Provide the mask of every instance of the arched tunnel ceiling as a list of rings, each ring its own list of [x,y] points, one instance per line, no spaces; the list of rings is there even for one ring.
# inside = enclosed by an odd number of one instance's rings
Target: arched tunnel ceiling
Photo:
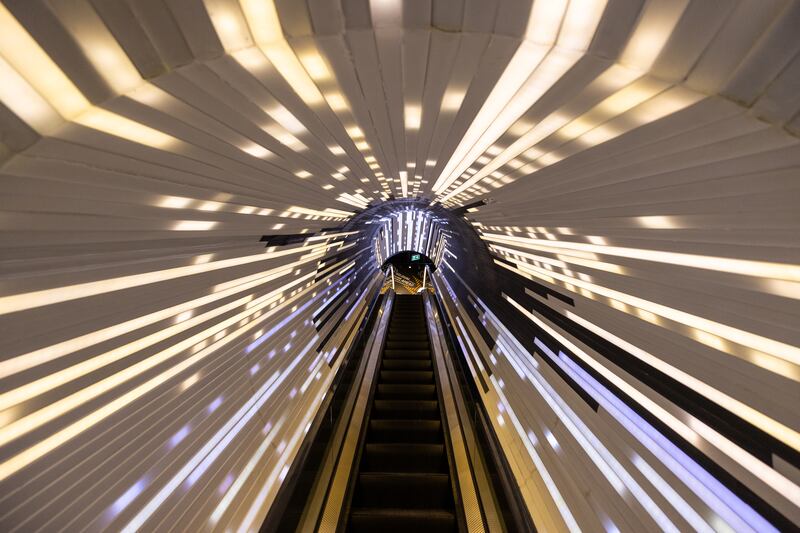
[[[186,530],[257,528],[267,513],[363,315],[365,296],[376,292],[380,249],[418,240],[438,263],[435,286],[482,364],[487,404],[532,516],[546,530],[725,529],[762,531],[800,524],[800,397],[799,266],[800,1],[777,0],[1,0],[0,19],[0,528],[136,529],[174,523]],[[455,210],[432,242],[424,229],[432,211]],[[381,224],[395,241],[372,239]],[[622,421],[622,404],[638,413]]]
[[[164,181],[146,162],[188,173],[169,177],[191,199],[211,201],[225,197],[234,212],[258,197],[263,207],[349,210],[389,194],[399,197],[420,195],[457,203],[485,195],[516,199],[516,189],[549,191],[544,175],[559,174],[583,160],[582,168],[610,159],[630,161],[630,151],[643,161],[668,155],[669,145],[690,132],[699,138],[671,149],[684,150],[756,136],[775,148],[794,141],[767,124],[797,131],[795,11],[794,2],[662,2],[585,0],[542,2],[511,1],[425,2],[374,1],[314,2],[281,1],[93,2],[87,1],[8,1],[3,11],[4,37],[4,148],[7,156],[33,146],[28,156],[63,164],[64,170],[93,157],[92,150],[109,151],[128,163],[142,161],[138,174]],[[178,207],[181,201],[151,198],[149,204]],[[645,148],[656,142],[663,152],[650,155]],[[523,177],[522,183],[507,191],[505,186]]]

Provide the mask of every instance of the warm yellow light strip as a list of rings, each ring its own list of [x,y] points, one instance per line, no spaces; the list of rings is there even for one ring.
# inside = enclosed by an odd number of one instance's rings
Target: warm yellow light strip
[[[60,123],[43,104],[43,100],[57,112],[62,118],[105,133],[159,149],[173,148],[179,142],[176,138],[122,116],[92,105],[64,73],[32,38],[4,6],[0,3],[0,59],[0,73],[4,73],[0,98],[13,112],[26,121],[41,135],[51,134]],[[113,89],[118,91],[131,90],[141,85],[141,80],[127,57],[98,18],[91,25],[93,33],[98,35],[99,42],[87,43],[79,39],[81,45],[100,73],[105,76]],[[80,26],[81,22],[69,15],[70,24]],[[7,71],[14,70],[16,75]]]
[[[675,27],[689,4],[689,0],[671,0],[667,2],[647,2],[639,17],[637,25],[620,58],[621,63],[643,71],[649,70],[656,60],[672,34]]]
[[[64,120],[48,102],[38,94],[34,88],[10,65],[1,56],[0,59],[0,101],[40,135],[47,135],[52,133]]]
[[[168,318],[188,312],[226,297],[260,285],[270,280],[280,268],[263,272],[233,280],[213,287],[211,294],[145,315],[33,351],[22,354],[0,362],[0,380],[15,374],[52,361],[75,352],[126,334]]]
[[[90,107],[90,104],[70,80],[31,37],[1,2],[0,4],[0,55],[46,99],[64,119],[71,120]]]
[[[551,271],[541,269],[532,265],[516,263],[522,270],[534,273],[540,272],[545,275],[563,282],[647,311],[673,321],[719,337],[787,362],[793,365],[800,365],[800,348],[695,315],[595,284]],[[775,371],[774,367],[763,367],[770,370]],[[758,359],[754,358],[753,363],[758,365]],[[724,346],[718,348],[725,352]]]
[[[547,137],[553,134],[561,128],[566,128],[570,121],[570,117],[561,113],[554,113],[544,119],[523,134],[512,144],[479,170],[475,175],[443,197],[442,202],[462,192],[479,181],[485,178],[528,150]],[[611,88],[621,88],[642,76],[641,72],[614,65],[609,68],[595,80],[598,85]],[[591,124],[590,121],[585,120],[581,123],[585,125]],[[578,119],[571,121],[575,124]],[[662,82],[664,86],[668,85]]]
[[[800,452],[800,433],[790,428],[755,409],[728,395],[657,357],[566,309],[566,316],[635,356],[649,365],[677,380],[717,404],[757,427]]]
[[[348,232],[340,232],[324,234],[312,236],[307,239],[307,242],[325,241],[336,238],[340,238],[358,234],[361,231],[350,231]],[[338,243],[331,243],[330,246],[339,245],[342,243],[340,242]]]
[[[500,181],[486,178],[504,165],[514,163],[516,157],[535,146],[538,142],[563,127],[558,133],[565,140],[581,139],[587,147],[600,144],[642,125],[682,109],[702,98],[702,95],[677,87],[669,92],[669,98],[652,97],[654,104],[634,117],[635,124],[621,128],[607,127],[601,119],[601,114],[607,120],[623,113],[642,103],[644,94],[637,92],[636,88],[624,89],[593,111],[567,125],[570,118],[558,113],[551,114],[525,134],[521,124],[512,125],[543,92],[534,98],[524,96],[525,92],[541,90],[528,85],[538,85],[545,90],[554,84],[577,60],[563,57],[560,69],[554,63],[559,48],[581,50],[589,45],[585,39],[593,34],[592,11],[598,7],[589,0],[572,1],[565,17],[557,45],[519,93],[509,101],[492,126],[486,130],[486,139],[471,143],[471,150],[458,167],[453,166],[449,177],[442,173],[434,186],[434,191],[441,195],[440,202],[450,205],[456,202],[464,202],[477,193],[484,194],[490,191],[480,185],[481,181],[496,188],[511,182],[515,178],[501,177]],[[652,2],[645,6],[636,29],[627,46],[619,63],[612,65],[596,81],[618,88],[632,82],[647,72],[656,60],[688,4],[688,0],[678,0],[667,4]],[[501,135],[504,130],[520,136],[517,140],[499,156],[473,176],[469,176],[454,190],[446,191],[462,177],[462,172],[482,153],[491,149],[489,145]],[[538,161],[516,166],[518,175],[524,175],[560,161],[564,156],[551,152],[537,156]],[[559,8],[559,2],[548,2],[550,11]],[[524,109],[516,109],[523,102],[529,102]],[[451,170],[452,157],[446,171]]]
[[[534,280],[541,280],[563,287],[568,290],[593,300],[599,301],[604,298],[607,304],[615,309],[658,326],[666,328],[661,319],[665,318],[673,321],[674,325],[668,329],[706,345],[791,380],[800,382],[800,366],[794,364],[766,353],[737,345],[730,344],[717,335],[677,322],[671,318],[662,316],[650,311],[627,304],[614,298],[601,296],[592,291],[582,287],[578,287],[572,282],[558,280],[550,275],[552,271],[544,270],[520,261],[511,259],[517,267],[512,266],[503,261],[495,260],[495,264],[527,279]]]
[[[191,336],[159,352],[112,375],[46,406],[3,427],[0,433],[0,447],[95,398],[163,363],[169,361],[181,353],[250,317],[284,296],[285,291],[315,276],[315,271],[302,276],[254,300],[252,296],[244,297],[199,316],[195,324],[214,318],[237,307],[245,306],[244,310]],[[154,344],[162,339],[152,339],[159,334],[154,334],[128,344],[120,348],[75,365],[57,373],[10,392],[8,396],[4,394],[2,398],[4,405],[19,399],[23,401],[44,393],[63,382],[74,380]],[[178,333],[181,327],[172,327],[172,334]],[[64,378],[65,381],[49,379],[54,376]],[[288,270],[281,273],[285,275],[292,271]]]
[[[604,255],[610,255],[646,261],[650,261],[749,276],[800,282],[800,265],[729,258],[632,248],[598,245],[593,244],[520,237],[489,233],[483,233],[481,238],[495,242],[501,242],[531,249],[537,249],[531,245],[538,245],[555,248],[584,251]]]
[[[179,142],[177,138],[171,136],[122,116],[97,107],[94,107],[74,119],[78,124],[138,143],[160,149],[167,149]]]
[[[63,444],[154,389],[198,362],[244,333],[245,327],[218,341],[144,383],[47,438],[42,440],[0,464],[0,480],[2,480]]]
[[[559,255],[557,259],[549,258],[494,244],[489,244],[490,249],[496,250],[501,253],[505,253],[514,255],[557,267],[562,268],[569,268],[567,263],[584,266],[590,268],[622,275],[626,275],[624,268],[616,264],[593,260],[594,259],[585,259],[577,258],[565,255]]]
[[[236,8],[214,0],[202,0],[217,34],[224,49],[229,52],[234,52],[252,46],[252,42],[250,38],[250,34],[240,12]]]
[[[559,114],[547,118],[516,142],[486,168],[494,170],[505,164],[510,165],[516,161],[512,157],[535,150],[540,153],[532,162],[524,165],[520,162],[514,172],[517,176],[531,173],[557,162],[574,152],[606,142],[638,127],[682,110],[704,98],[702,94],[677,86],[667,89],[667,83],[645,77],[615,93],[583,115],[567,122],[567,117]],[[581,146],[570,145],[566,154],[556,151],[542,152],[534,145],[550,134],[558,137],[564,143],[572,141],[581,142]],[[476,174],[443,197],[441,201],[447,201],[480,181]],[[615,127],[616,119],[624,114],[626,121],[624,127]],[[526,144],[531,141],[529,133],[536,139],[533,144]],[[482,171],[478,173],[485,177],[490,173]]]
[[[286,209],[290,212],[325,217],[348,217],[354,214],[353,212],[346,211],[329,208],[327,208],[323,211],[296,206],[291,206]]]
[[[52,389],[131,355],[190,329],[238,307],[250,303],[254,297],[250,295],[211,309],[207,312],[187,319],[104,353],[81,362],[16,388],[0,394],[0,411],[45,393]],[[255,281],[215,295],[217,298],[257,286],[290,274],[293,268],[308,261],[298,261],[270,271]],[[288,286],[293,286],[313,276],[314,272],[292,281]],[[45,353],[47,360],[53,360],[46,348],[39,351]],[[30,362],[23,360],[22,364],[29,367]],[[92,340],[100,335],[85,336]],[[86,345],[86,338],[82,344]],[[126,333],[132,330],[128,328]]]
[[[521,116],[580,59],[591,41],[607,4],[605,0],[574,0],[568,3],[564,0],[552,0],[545,2],[534,2],[526,32],[526,38],[511,60],[481,109],[433,186],[433,192],[442,193],[501,135]]]
[[[312,44],[307,43],[299,58],[285,38],[273,0],[240,0],[241,7],[256,43],[262,52],[305,103],[313,107],[326,102],[345,124],[355,121],[348,104],[325,60]],[[359,127],[355,126],[346,128],[357,148],[363,152],[368,152],[370,148]],[[245,59],[250,55],[246,49],[237,51],[235,56],[245,68],[253,71],[260,67],[260,60]],[[337,145],[329,148],[334,155],[344,154],[344,149]],[[363,207],[349,197],[341,197],[337,200]],[[333,176],[337,180],[346,181],[340,168]],[[283,126],[287,128],[287,121],[267,111]],[[289,121],[305,130],[298,120]],[[380,168],[376,162],[369,166],[374,169]],[[333,187],[327,183],[323,188],[327,190]],[[288,129],[297,133],[292,127],[288,123]],[[295,145],[285,142],[289,147]]]
[[[308,104],[314,106],[324,101],[322,94],[312,80],[291,48],[285,40],[275,6],[272,0],[240,0],[240,4],[245,15],[248,26],[257,44],[267,57],[300,97]]]
[[[126,393],[10,458],[0,464],[0,481],[8,477],[125,407],[207,357],[219,349],[245,334],[288,306],[311,290],[313,286],[300,292],[262,315],[238,328],[194,354]],[[285,287],[280,287],[269,294],[276,295],[258,305],[249,307],[241,313],[199,334],[208,337],[238,323],[264,308],[277,298],[279,302]],[[64,399],[72,403],[81,403],[82,395],[90,395],[97,390],[90,387],[104,386],[112,382],[117,383],[134,367],[129,367],[119,373],[94,384]],[[142,362],[150,361],[154,358],[163,358],[167,352],[172,353],[174,346]],[[7,426],[0,435],[0,439],[6,439]],[[25,422],[26,425],[35,425],[35,418]],[[28,417],[36,416],[39,410]],[[190,344],[182,349],[192,348]]]
[[[551,335],[561,344],[586,363],[677,433],[690,442],[697,442],[698,437],[704,439],[794,504],[800,507],[800,492],[795,484],[770,466],[756,458],[708,426],[693,418],[685,422],[654,401],[611,370],[585,352],[558,331],[530,312],[509,296],[504,294],[504,298],[530,320],[535,323]]]
[[[251,263],[318,249],[319,245],[315,247],[304,246],[292,249],[258,254],[199,264],[119,277],[67,286],[0,297],[0,315],[44,306],[106,293],[129,288],[173,279],[177,278]]]
[[[51,2],[50,7],[56,12],[59,19],[67,29],[97,72],[116,95],[122,95],[137,88],[143,81],[138,71],[129,58],[88,1],[74,1],[70,2]]]

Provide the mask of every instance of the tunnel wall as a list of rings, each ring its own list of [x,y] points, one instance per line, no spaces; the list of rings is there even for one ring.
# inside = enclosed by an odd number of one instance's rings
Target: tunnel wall
[[[668,123],[597,147],[531,174],[538,187],[514,183],[491,193],[491,201],[449,225],[455,232],[446,258],[434,276],[498,435],[510,457],[535,522],[547,530],[578,524],[591,530],[681,530],[731,527],[735,530],[789,530],[797,520],[798,442],[797,261],[796,245],[798,152],[796,138],[754,120],[725,102],[711,99],[672,117]],[[651,487],[670,499],[658,500]]]
[[[365,313],[368,298],[380,288],[370,240],[359,239],[357,233],[333,230],[300,243],[265,247],[257,235],[247,238],[160,239],[112,242],[89,230],[70,243],[37,244],[6,249],[0,338],[3,421],[0,472],[0,528],[119,529],[158,524],[190,531],[244,524],[257,528],[270,506]],[[98,215],[89,225],[106,231],[106,219]]]

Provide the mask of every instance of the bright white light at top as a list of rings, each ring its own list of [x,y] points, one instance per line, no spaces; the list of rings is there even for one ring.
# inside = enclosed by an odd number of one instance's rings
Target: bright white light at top
[[[330,73],[324,61],[320,55],[315,53],[310,54],[306,54],[300,57],[300,59],[306,70],[313,79],[318,81],[330,78]]]
[[[306,131],[306,129],[300,121],[287,109],[283,105],[279,105],[268,110],[267,113],[276,121],[287,130],[292,133],[295,134]]]
[[[218,224],[214,221],[200,221],[190,220],[188,221],[179,221],[174,224],[171,229],[175,231],[202,231],[211,229]]]
[[[453,112],[459,110],[465,95],[464,90],[448,89],[443,96],[441,106],[441,110],[445,112]]]
[[[636,222],[643,227],[647,228],[662,229],[678,229],[683,228],[676,217],[668,216],[641,216],[639,217],[635,217]]]
[[[265,158],[271,155],[270,151],[262,146],[254,143],[241,147],[241,150],[245,152],[254,157],[261,158]]]
[[[421,107],[418,105],[406,105],[405,110],[405,123],[407,129],[419,129],[421,124]]]

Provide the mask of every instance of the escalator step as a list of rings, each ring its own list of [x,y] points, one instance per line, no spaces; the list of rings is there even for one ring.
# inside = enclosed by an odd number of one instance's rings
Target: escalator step
[[[453,505],[449,474],[408,473],[392,473],[375,472],[359,474],[355,496],[352,505],[358,508],[374,507],[385,508],[420,509],[444,508]]]
[[[432,400],[375,400],[373,407],[373,414],[378,417],[384,419],[438,419],[440,415],[439,410],[438,401]]]
[[[441,443],[443,438],[441,432],[441,420],[388,420],[374,419],[370,420],[368,438],[371,443]]]
[[[397,295],[390,321],[364,440],[346,531],[392,533],[456,532],[458,527],[454,510],[455,504],[445,445],[445,436],[433,369],[431,338],[428,331],[422,297]]]
[[[428,473],[447,473],[447,461],[443,444],[397,443],[366,443],[362,460],[362,472],[405,472]]]
[[[403,340],[395,341],[387,340],[386,347],[388,349],[400,349],[423,350],[428,348],[428,340],[421,341],[407,340]]]
[[[380,383],[433,383],[433,371],[396,371],[380,370]]]
[[[427,334],[421,333],[417,333],[404,331],[404,332],[399,331],[397,332],[390,332],[387,338],[387,341],[401,341],[406,340],[419,342],[428,340]]]
[[[376,399],[408,399],[427,400],[436,399],[436,390],[434,385],[430,384],[378,384]]]
[[[432,367],[431,361],[424,359],[383,359],[382,368],[386,370],[430,370]]]
[[[427,337],[427,332],[424,327],[420,324],[416,324],[412,325],[394,325],[390,326],[389,335],[392,336],[398,336],[403,337],[414,336]]]
[[[390,342],[393,347],[397,343],[404,343],[408,342],[417,343],[424,343],[421,349],[427,349],[429,342],[429,337],[424,337],[414,338],[407,335],[398,335],[393,337],[387,337],[386,342],[386,347],[390,346]],[[415,347],[411,349],[420,349]],[[391,349],[397,349],[396,347]]]
[[[404,342],[408,341],[415,342],[427,342],[429,339],[428,334],[418,328],[411,328],[403,327],[395,330],[391,328],[386,338],[386,342]]]
[[[375,509],[352,509],[348,531],[356,533],[368,532],[373,533],[377,531],[384,533],[406,533],[412,530],[416,533],[439,532],[456,532],[455,514],[449,512],[438,510]]]
[[[391,343],[402,342],[411,342],[420,343],[425,342],[425,343],[429,342],[429,337],[426,335],[420,335],[411,333],[407,331],[402,332],[394,333],[389,334],[386,339],[386,343],[393,342]]]
[[[429,349],[419,350],[386,349],[384,351],[384,359],[392,359],[396,358],[411,359],[425,359],[430,360],[431,357]]]

